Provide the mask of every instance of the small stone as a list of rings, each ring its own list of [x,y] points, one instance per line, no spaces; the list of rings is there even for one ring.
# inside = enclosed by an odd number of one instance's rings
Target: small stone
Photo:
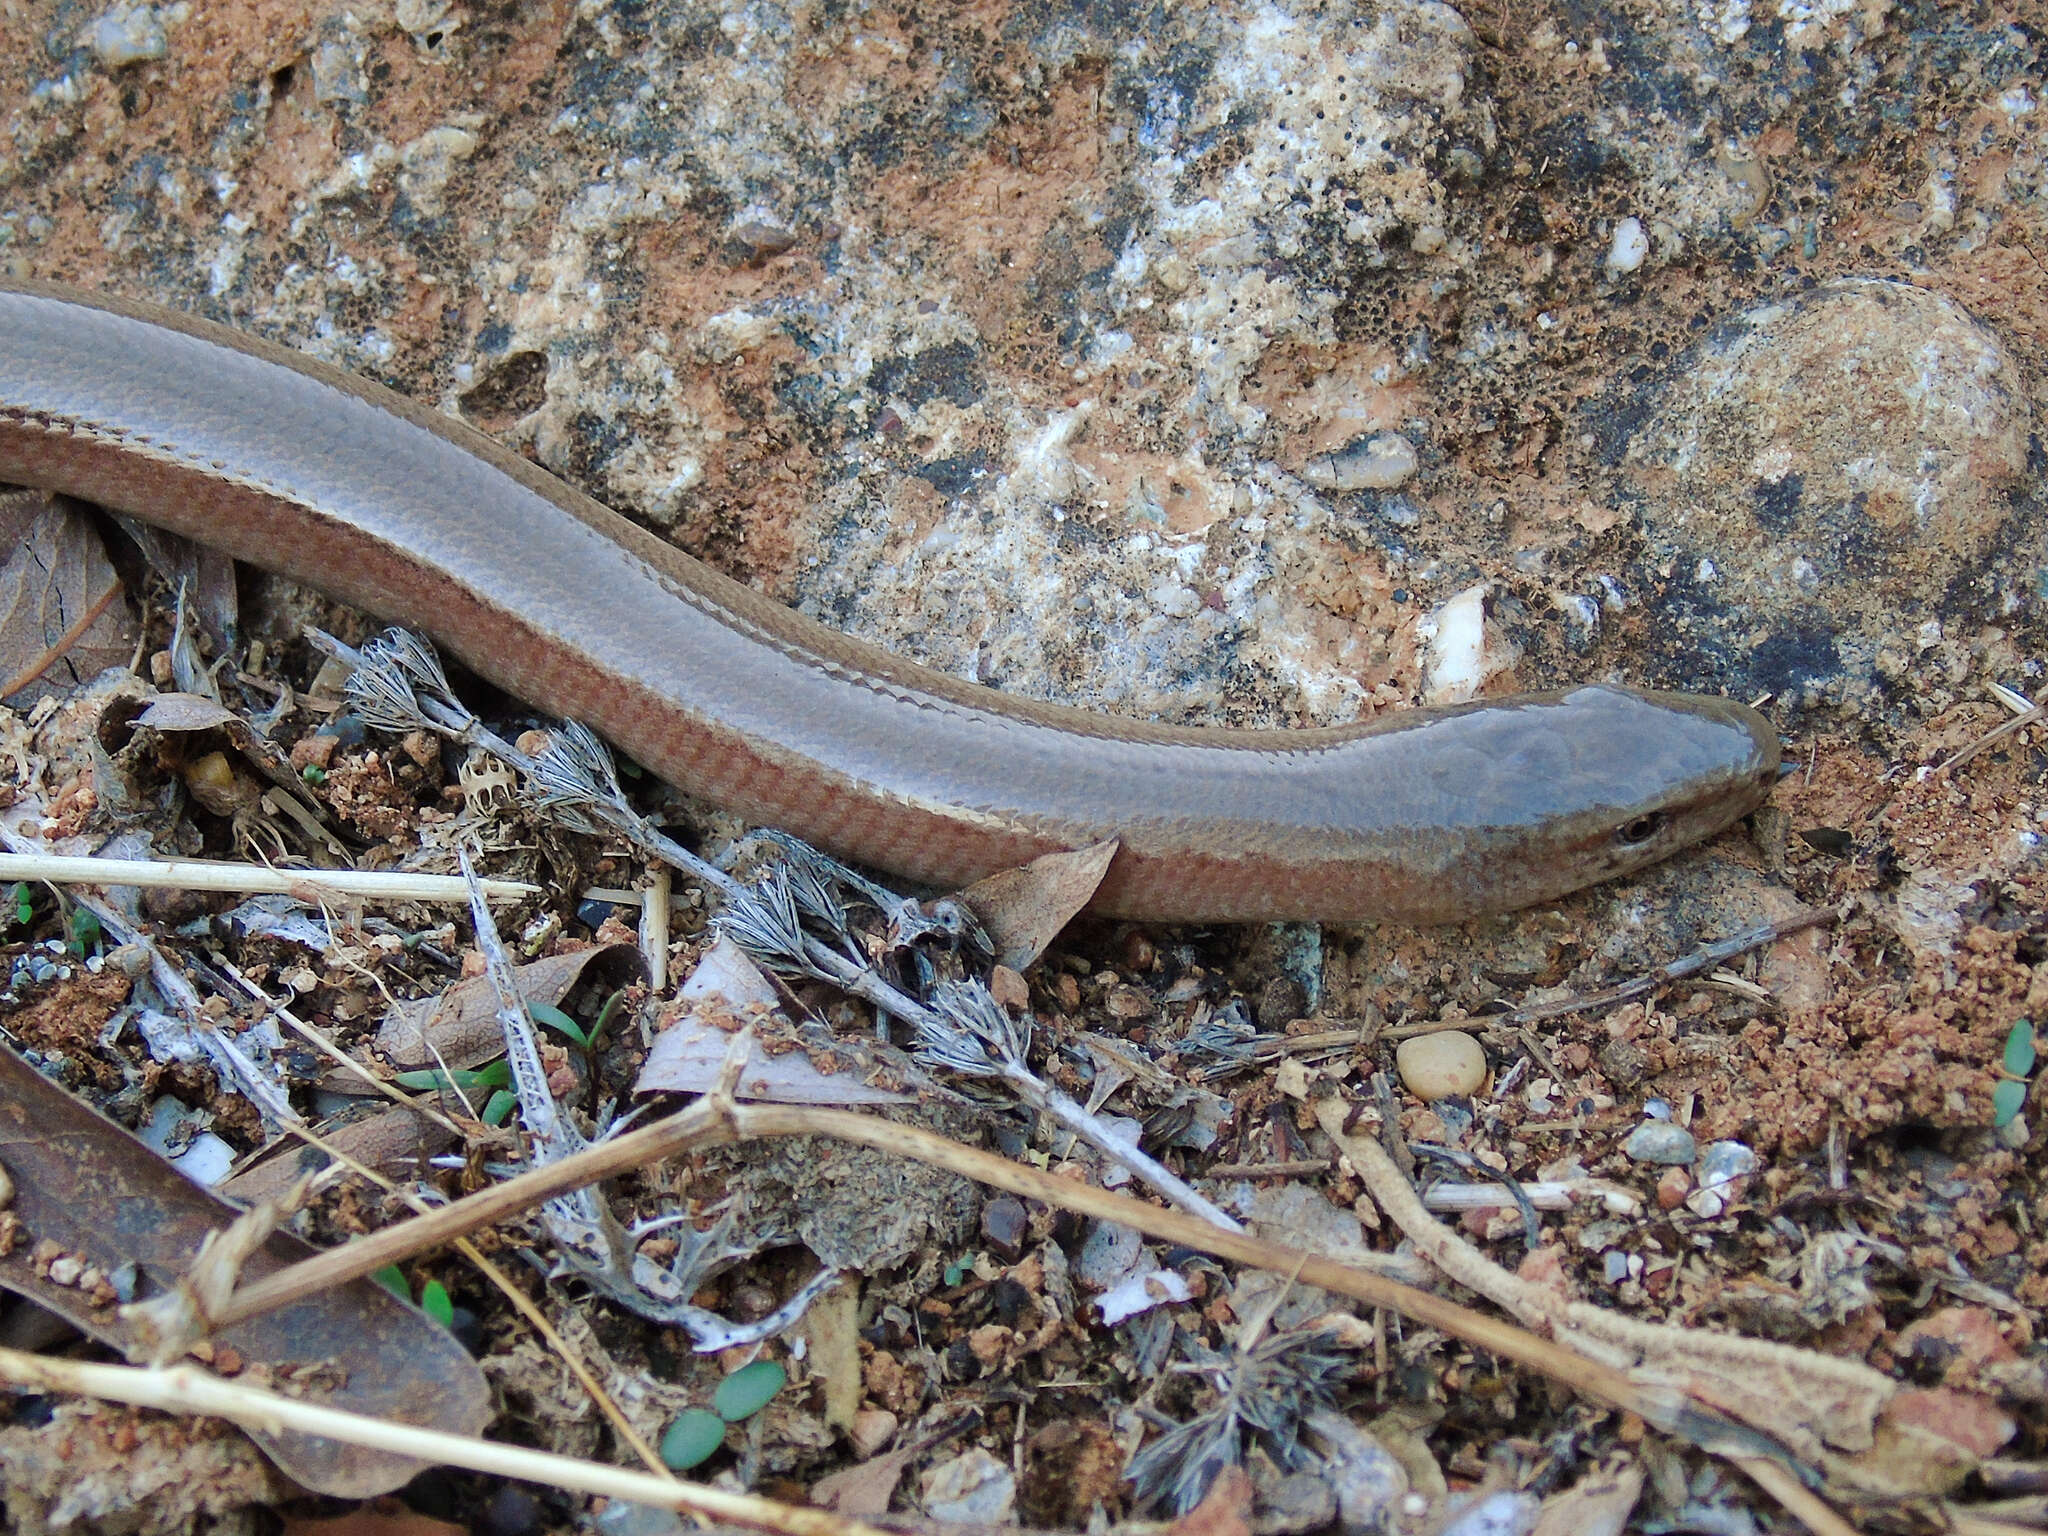
[[[99,17],[87,32],[86,43],[104,68],[114,69],[141,62],[160,60],[167,55],[168,41],[162,19],[153,7],[116,7]]]
[[[1631,1041],[1616,1039],[1608,1042],[1598,1053],[1597,1064],[1604,1075],[1617,1089],[1627,1089],[1640,1082],[1649,1070],[1650,1060],[1647,1050]]]
[[[856,1412],[848,1432],[849,1444],[860,1459],[865,1460],[879,1454],[895,1435],[899,1426],[898,1416],[886,1409],[866,1407]]]
[[[1730,1205],[1739,1201],[1746,1192],[1749,1178],[1759,1168],[1759,1160],[1753,1150],[1738,1141],[1718,1141],[1709,1145],[1699,1159],[1696,1190],[1686,1201],[1687,1208],[1703,1218],[1717,1217]]]
[[[1260,1490],[1252,1528],[1256,1536],[1293,1536],[1329,1525],[1338,1513],[1337,1497],[1324,1476],[1304,1471],[1281,1475]]]
[[[1642,266],[1649,249],[1648,236],[1640,219],[1628,217],[1618,221],[1613,231],[1609,251],[1603,264],[1610,275],[1622,275],[1636,271]]]
[[[1461,1031],[1444,1031],[1402,1041],[1396,1051],[1396,1066],[1405,1087],[1425,1102],[1474,1093],[1482,1087],[1487,1077],[1487,1063],[1483,1049],[1474,1037]]]
[[[993,969],[989,982],[990,992],[997,1002],[1013,1015],[1022,1015],[1029,1008],[1029,993],[1028,986],[1021,974],[1009,966],[998,964]]]
[[[1659,1178],[1656,1188],[1656,1198],[1659,1208],[1665,1211],[1672,1211],[1682,1204],[1691,1189],[1691,1176],[1684,1167],[1671,1167]]]
[[[498,1487],[486,1501],[477,1526],[480,1536],[533,1536],[544,1528],[546,1518],[541,1506],[532,1494],[523,1488],[509,1483]]]
[[[1407,482],[1417,472],[1418,460],[1414,446],[1399,433],[1378,433],[1350,444],[1335,453],[1317,456],[1304,466],[1301,478],[1318,488],[1342,491],[1361,490],[1394,490]]]
[[[1261,989],[1254,1011],[1259,1028],[1271,1032],[1282,1032],[1289,1023],[1306,1015],[1308,1004],[1306,992],[1300,982],[1291,977],[1275,975]]]
[[[1664,1120],[1649,1120],[1639,1125],[1629,1137],[1624,1148],[1626,1155],[1634,1161],[1685,1167],[1690,1167],[1696,1154],[1696,1141],[1689,1131],[1673,1122]]]
[[[1016,1499],[1015,1477],[1008,1463],[978,1446],[927,1471],[920,1482],[924,1512],[933,1520],[979,1525],[999,1525],[1008,1522]]]
[[[1024,1241],[1028,1231],[1028,1215],[1021,1201],[1010,1195],[998,1195],[983,1206],[981,1221],[982,1238],[991,1249],[1006,1262],[1015,1262],[1021,1255]]]

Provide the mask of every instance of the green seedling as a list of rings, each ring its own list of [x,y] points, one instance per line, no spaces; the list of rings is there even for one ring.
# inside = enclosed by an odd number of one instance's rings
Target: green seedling
[[[528,1010],[534,1021],[556,1031],[568,1039],[581,1050],[587,1053],[591,1044],[590,1038],[576,1021],[557,1006],[540,1002],[528,1002]]]
[[[67,922],[67,949],[80,961],[99,951],[102,935],[101,925],[97,917],[84,907],[73,907]]]
[[[466,1095],[489,1089],[509,1087],[511,1081],[509,1065],[502,1058],[479,1069],[467,1069],[446,1073],[437,1068],[406,1071],[393,1078],[396,1085],[409,1091],[430,1092],[459,1090]]]
[[[444,1328],[451,1328],[453,1321],[453,1303],[445,1287],[438,1281],[428,1280],[422,1286],[417,1303],[423,1312]],[[369,1278],[385,1288],[402,1301],[410,1303],[414,1300],[407,1279],[398,1264],[392,1263],[372,1272]]]
[[[2037,1063],[2038,1054],[2033,1027],[2028,1019],[2016,1022],[2007,1038],[2002,1059],[2003,1077],[1993,1090],[1994,1126],[2003,1127],[2016,1119],[2025,1103],[2031,1075]]]
[[[692,1407],[679,1415],[663,1436],[658,1451],[666,1467],[681,1473],[704,1462],[722,1446],[727,1426],[746,1420],[766,1406],[787,1383],[787,1372],[777,1362],[758,1360],[728,1375],[714,1392],[712,1410]]]

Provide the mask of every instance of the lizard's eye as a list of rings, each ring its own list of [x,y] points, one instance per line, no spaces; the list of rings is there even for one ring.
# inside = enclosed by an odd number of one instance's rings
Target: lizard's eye
[[[1632,819],[1619,828],[1615,834],[1616,845],[1626,848],[1637,847],[1653,838],[1667,823],[1667,815],[1662,812],[1653,812]]]

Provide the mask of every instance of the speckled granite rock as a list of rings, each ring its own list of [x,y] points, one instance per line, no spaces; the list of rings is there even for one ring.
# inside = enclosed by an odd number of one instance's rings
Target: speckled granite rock
[[[1654,413],[1630,440],[1625,463],[1653,562],[1667,585],[1661,651],[1676,666],[1702,633],[1738,642],[1727,683],[1738,693],[1823,693],[1857,703],[1943,637],[1941,614],[1977,600],[1993,612],[2015,612],[2037,596],[2039,501],[2028,470],[2035,423],[2023,372],[1995,332],[1941,295],[1897,282],[1850,279],[1744,313],[1716,330],[1655,392]],[[2027,563],[1985,557],[2010,552],[2015,536],[2036,551]]]

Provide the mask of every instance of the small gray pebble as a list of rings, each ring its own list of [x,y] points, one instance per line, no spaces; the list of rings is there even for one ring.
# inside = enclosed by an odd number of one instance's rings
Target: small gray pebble
[[[1689,1166],[1694,1160],[1696,1152],[1695,1139],[1685,1128],[1670,1121],[1652,1120],[1639,1125],[1631,1134],[1624,1147],[1625,1154],[1634,1161],[1675,1166]]]

